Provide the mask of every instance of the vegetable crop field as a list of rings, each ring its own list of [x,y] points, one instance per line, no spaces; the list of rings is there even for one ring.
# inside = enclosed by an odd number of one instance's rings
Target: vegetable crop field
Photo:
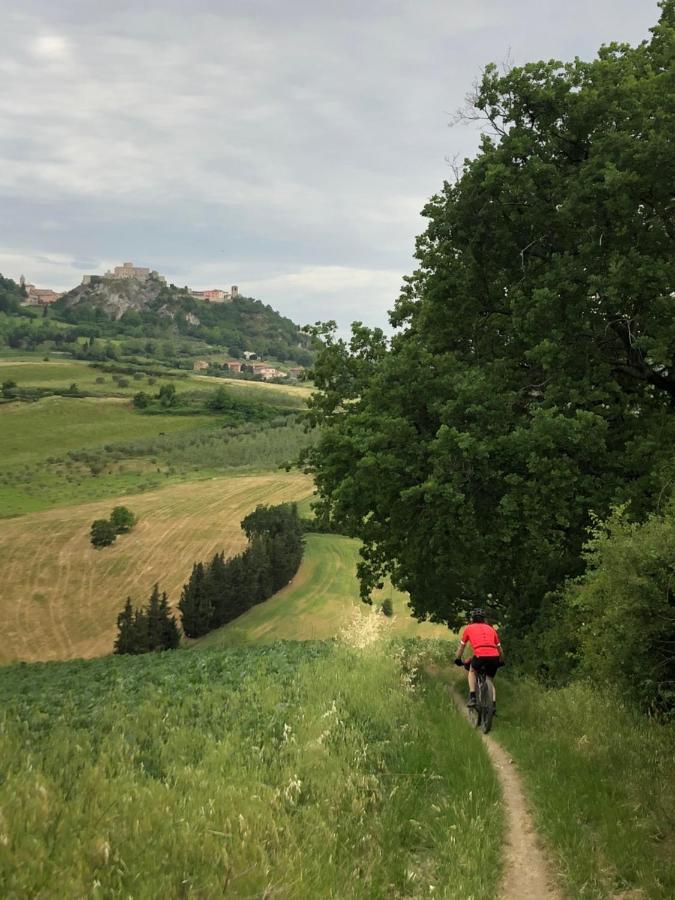
[[[498,784],[478,735],[467,728],[444,689],[421,676],[421,646],[382,642],[360,650],[345,642],[286,644],[265,647],[193,653],[177,651],[138,657],[11,667],[0,671],[0,770],[0,894],[3,898],[56,897],[217,898],[413,898],[491,897],[497,894],[503,821]]]
[[[200,482],[175,485],[131,498],[125,497],[27,515],[4,522],[0,536],[0,557],[3,567],[3,588],[0,600],[0,612],[3,622],[3,639],[0,645],[0,661],[65,659],[94,656],[111,652],[116,629],[116,617],[128,594],[139,603],[145,602],[154,583],[158,581],[174,605],[194,563],[223,550],[227,556],[241,550],[246,540],[240,529],[240,520],[257,505],[299,500],[312,493],[311,479],[301,474],[276,473],[267,475],[222,477]],[[106,518],[117,503],[128,505],[140,520],[132,533],[120,537],[114,545],[97,551],[89,543],[89,529],[93,519]]]

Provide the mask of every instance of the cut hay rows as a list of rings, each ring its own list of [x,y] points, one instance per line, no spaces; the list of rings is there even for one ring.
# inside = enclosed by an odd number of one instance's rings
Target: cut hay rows
[[[228,556],[240,551],[246,542],[239,521],[257,505],[304,499],[313,490],[309,477],[299,474],[226,477],[169,487],[159,491],[42,512],[3,522],[0,532],[0,563],[3,581],[0,602],[4,638],[0,645],[0,663],[91,657],[111,652],[116,630],[116,618],[128,594],[138,603],[145,602],[154,583],[158,581],[174,606],[194,561],[204,560],[222,550]],[[140,519],[132,534],[120,536],[113,546],[95,551],[88,540],[92,520],[107,517],[116,504],[127,505]]]

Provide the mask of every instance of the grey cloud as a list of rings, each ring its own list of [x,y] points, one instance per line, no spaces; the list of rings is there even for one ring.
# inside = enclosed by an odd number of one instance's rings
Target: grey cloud
[[[254,285],[261,298],[288,313],[335,306],[330,317],[350,319],[353,308],[370,310],[381,323],[398,290],[395,274],[411,271],[415,236],[424,227],[418,211],[449,174],[446,157],[471,155],[478,141],[475,128],[447,129],[449,114],[458,106],[484,63],[511,53],[517,63],[540,57],[590,56],[601,42],[615,38],[636,42],[657,19],[656,0],[598,0],[594,2],[459,0],[343,2],[334,6],[313,2],[180,2],[173,0],[95,4],[81,0],[25,0],[20,9],[0,0],[5,37],[0,67],[0,200],[5,211],[0,231],[5,260],[22,260],[56,288],[79,279],[82,260],[100,260],[102,266],[129,257],[191,283],[206,275]]]

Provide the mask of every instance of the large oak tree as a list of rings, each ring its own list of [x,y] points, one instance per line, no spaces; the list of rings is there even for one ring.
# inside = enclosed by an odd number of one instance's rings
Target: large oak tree
[[[410,596],[414,613],[456,625],[470,604],[491,602],[503,621],[522,634],[537,617],[545,594],[582,569],[581,548],[592,512],[604,516],[614,502],[626,502],[633,518],[643,518],[672,483],[675,394],[675,338],[673,244],[675,5],[667,0],[651,39],[634,48],[613,44],[602,48],[593,62],[537,62],[503,72],[488,65],[467,112],[487,123],[478,154],[424,208],[429,225],[417,243],[418,268],[407,280],[390,320],[399,329],[389,344],[381,332],[356,325],[350,342],[337,339],[330,326],[319,329],[326,346],[315,367],[310,420],[322,427],[322,438],[304,459],[315,476],[323,507],[347,532],[363,539],[362,587],[364,598],[387,571]]]

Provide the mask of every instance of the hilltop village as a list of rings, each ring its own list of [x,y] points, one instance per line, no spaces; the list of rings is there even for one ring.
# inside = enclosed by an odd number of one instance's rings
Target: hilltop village
[[[148,267],[135,266],[132,262],[128,261],[107,271],[102,275],[85,274],[80,284],[89,285],[103,279],[114,281],[133,279],[141,283],[147,282],[148,278],[153,278],[166,285],[168,279]],[[20,283],[25,292],[25,298],[21,305],[30,306],[48,306],[62,298],[67,292],[54,290],[50,288],[39,288],[29,282],[21,274]],[[212,303],[222,303],[229,302],[239,295],[238,285],[232,285],[229,290],[214,288],[203,290],[188,289],[190,296]]]

